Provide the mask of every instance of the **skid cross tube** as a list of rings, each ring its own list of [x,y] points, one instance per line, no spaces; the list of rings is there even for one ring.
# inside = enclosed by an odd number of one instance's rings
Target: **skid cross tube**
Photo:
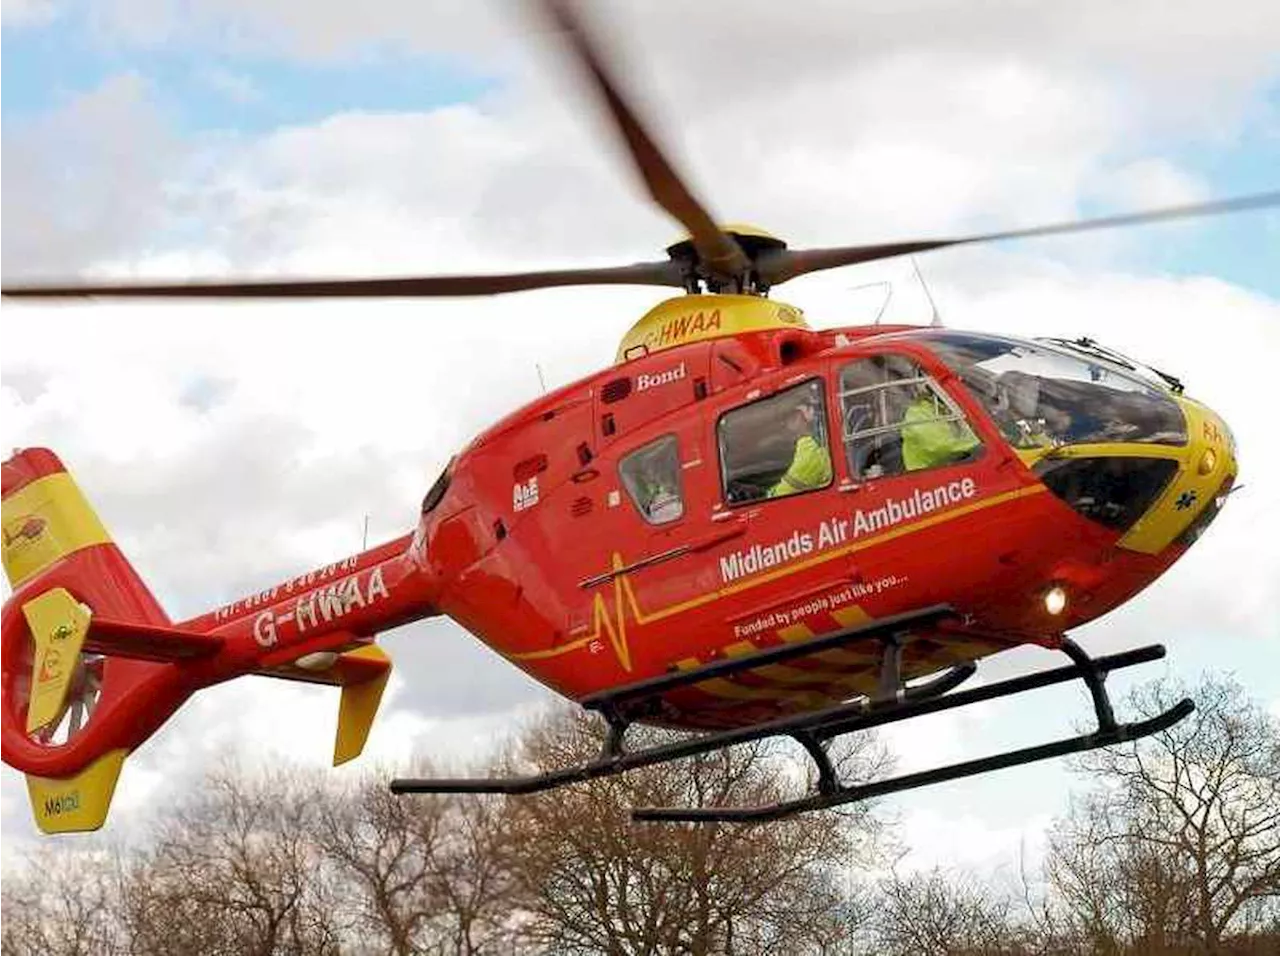
[[[1194,711],[1194,702],[1186,697],[1167,710],[1148,719],[1126,724],[1117,723],[1103,681],[1108,671],[1164,656],[1164,648],[1156,644],[1124,654],[1094,659],[1066,637],[1061,648],[1075,662],[1068,666],[902,707],[911,714],[896,711],[842,719],[818,726],[813,732],[818,738],[826,739],[911,716],[918,716],[1028,690],[1075,677],[1082,678],[1091,694],[1098,730],[1047,743],[864,784],[831,784],[829,759],[824,748],[815,754],[816,744],[805,744],[819,771],[818,792],[798,799],[767,805],[739,807],[650,807],[633,809],[632,820],[646,822],[685,822],[760,823],[778,820],[803,812],[829,808],[974,775],[1109,746],[1141,738],[1168,729]],[[1117,658],[1140,658],[1117,663]]]
[[[805,733],[820,725],[821,718],[834,719],[869,713],[870,704],[864,699],[851,703],[729,730],[706,733],[668,744],[659,745],[632,752],[612,752],[617,736],[617,725],[611,722],[602,757],[589,763],[540,774],[521,777],[481,778],[395,779],[390,786],[393,793],[481,793],[518,795],[539,792],[574,783],[711,752],[735,745],[773,736],[792,736]],[[975,667],[961,665],[913,690],[941,693],[973,673]],[[911,714],[904,713],[886,720],[904,719]],[[889,709],[905,709],[906,705],[893,705]]]
[[[955,668],[919,686],[908,689],[906,702],[888,701],[877,704],[863,700],[729,730],[709,733],[629,753],[607,753],[589,763],[536,775],[499,778],[462,778],[396,779],[390,785],[394,793],[453,793],[528,794],[718,750],[730,746],[773,736],[811,735],[814,745],[846,733],[972,704],[1083,677],[1079,664],[1073,664],[942,696],[975,670],[972,664]],[[1165,653],[1163,646],[1153,645],[1090,660],[1099,675],[1161,658]],[[833,781],[836,789],[824,798],[836,801],[824,805],[866,798],[872,794],[848,797],[854,791]],[[716,819],[732,819],[734,814],[767,812],[775,808],[706,808],[706,812],[729,813]],[[676,807],[642,811],[649,814],[689,813]],[[790,812],[819,808],[807,805],[809,798]],[[685,817],[649,816],[645,819],[694,819]],[[1003,762],[988,769],[1012,765]],[[921,786],[932,780],[905,785]]]

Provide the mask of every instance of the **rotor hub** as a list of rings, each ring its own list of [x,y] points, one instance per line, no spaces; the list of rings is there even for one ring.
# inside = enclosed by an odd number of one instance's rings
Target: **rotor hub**
[[[684,273],[686,291],[692,294],[703,293],[728,293],[766,296],[770,287],[762,278],[756,266],[759,255],[768,252],[779,252],[788,248],[785,241],[758,227],[748,224],[724,224],[719,229],[737,242],[751,265],[744,275],[726,276],[704,263],[699,256],[692,238],[687,236],[667,247],[666,251],[671,260],[680,264]]]

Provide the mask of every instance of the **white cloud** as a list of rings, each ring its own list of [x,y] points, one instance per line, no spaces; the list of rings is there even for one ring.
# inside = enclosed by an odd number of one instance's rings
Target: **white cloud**
[[[5,0],[2,10],[3,23],[11,28],[41,25],[48,23],[57,17],[59,12],[57,0]]]
[[[263,99],[263,93],[248,74],[217,67],[213,67],[201,72],[199,79],[212,90],[241,105],[256,103]]]
[[[74,96],[55,111],[39,118],[14,120],[4,136],[3,215],[9,226],[2,235],[6,278],[19,274],[48,273],[84,266],[123,247],[144,246],[160,223],[164,179],[181,155],[171,131],[163,125],[146,81],[138,73],[126,72],[106,79],[94,90]]]
[[[990,819],[978,814],[961,812],[947,813],[934,810],[919,810],[907,814],[902,822],[902,841],[910,850],[897,864],[897,871],[905,874],[938,866],[986,874],[1000,870],[1004,877],[1018,876],[1024,865],[1027,871],[1034,874],[1043,855],[1047,830],[1052,820],[1048,814],[1038,813],[1004,826],[993,826]]]
[[[599,0],[583,6],[593,21],[628,39],[628,60],[638,66],[652,62],[657,83],[678,72],[701,78],[691,93],[700,107],[725,91],[716,80],[737,73],[745,94],[856,68],[902,47],[988,60],[1033,50],[1036,60],[1079,71],[1114,71],[1134,85],[1133,94],[1158,94],[1166,107],[1183,111],[1218,98],[1215,81],[1230,82],[1235,89],[1274,67],[1273,56],[1280,17],[1266,0],[1189,0],[1172,7],[1157,0],[1141,0],[1120,5],[1101,0],[1084,0],[1067,6],[1009,2],[968,7],[941,0],[888,3],[881,0],[797,0],[784,6],[765,0],[705,3],[692,8],[675,0]],[[527,53],[548,30],[529,3],[506,0],[463,4],[450,0],[374,0],[358,5],[329,0],[300,7],[286,0],[187,0],[114,0],[96,5],[99,21],[122,41],[202,42],[229,51],[261,50],[319,60],[363,55],[374,45],[419,53],[480,55],[496,65]],[[1172,81],[1177,88],[1158,93]]]
[[[1110,176],[1103,195],[1118,207],[1135,209],[1172,207],[1204,201],[1210,198],[1206,183],[1164,158],[1137,159],[1117,169]]]

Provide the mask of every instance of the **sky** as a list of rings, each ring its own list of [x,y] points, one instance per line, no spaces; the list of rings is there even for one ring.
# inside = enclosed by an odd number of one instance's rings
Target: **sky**
[[[518,3],[385,0],[299,4],[276,0],[31,0],[3,4],[3,272],[6,281],[44,277],[409,274],[627,262],[657,257],[680,229],[645,201],[608,128],[557,56],[549,32]],[[962,3],[957,0],[794,0],[790,3],[600,0],[585,7],[624,63],[624,78],[716,216],[760,224],[798,246],[865,242],[1024,226],[1280,188],[1280,7],[1264,0]],[[657,297],[648,289],[574,289],[470,301],[2,306],[0,444],[55,448],[175,620],[359,550],[366,516],[372,542],[410,529],[422,494],[457,447],[510,409],[605,365],[622,333]],[[1075,636],[1096,654],[1159,640],[1169,659],[1111,679],[1116,695],[1144,676],[1195,680],[1206,668],[1233,672],[1251,695],[1280,715],[1280,494],[1280,448],[1267,389],[1280,356],[1280,213],[940,252],[917,260],[948,326],[1022,335],[1090,336],[1174,374],[1230,423],[1241,449],[1242,485],[1204,539],[1151,589]],[[394,773],[422,755],[453,763],[513,731],[552,696],[447,620],[429,620],[383,638],[397,669],[364,758],[335,774]],[[126,764],[107,831],[119,836],[224,760],[326,763],[338,701],[333,691],[246,679],[200,693]],[[1035,857],[1075,778],[1056,762],[886,799],[910,850],[902,865],[1015,868],[1020,852]],[[1084,693],[1068,686],[886,732],[904,770],[1064,735],[1089,715]],[[889,261],[803,278],[776,292],[822,327],[883,321],[928,322],[929,304],[906,261]],[[21,775],[5,767],[0,783],[5,856],[34,837]],[[1058,663],[1048,652],[1025,649],[990,660],[986,679]]]

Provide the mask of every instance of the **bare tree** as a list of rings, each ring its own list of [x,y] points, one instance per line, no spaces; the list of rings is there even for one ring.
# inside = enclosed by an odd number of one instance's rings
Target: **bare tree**
[[[880,883],[877,910],[873,923],[874,951],[889,956],[1008,956],[1031,952],[1029,940],[1015,918],[1013,901],[1006,895],[1000,894],[971,874],[947,874],[938,868],[929,872],[903,876],[896,873]]]
[[[398,797],[390,793],[384,780],[375,776],[350,793],[333,795],[320,810],[320,844],[350,885],[349,895],[358,902],[358,921],[363,940],[375,939],[383,950],[398,954],[437,952],[474,956],[504,948],[510,937],[510,875],[506,857],[507,842],[500,804],[478,798]]]
[[[131,952],[159,956],[182,953],[319,954],[339,952],[340,929],[335,918],[340,901],[331,871],[312,837],[317,828],[315,790],[287,773],[275,773],[252,779],[228,769],[209,779],[196,796],[172,809],[159,826],[153,847],[135,860],[124,886],[124,917],[132,938]]]
[[[320,847],[350,883],[352,900],[357,902],[358,931],[399,956],[421,951],[430,935],[430,924],[443,905],[435,894],[431,878],[432,862],[441,842],[446,806],[441,799],[404,800],[391,794],[383,782],[367,781],[351,792],[326,799],[318,810]]]
[[[5,874],[3,885],[3,928],[1,950],[5,956],[97,956],[129,952],[126,936],[117,917],[118,859],[115,853],[102,850],[70,851],[44,845],[21,860],[19,865]]]
[[[847,930],[836,870],[874,818],[864,809],[850,815],[818,814],[761,826],[632,825],[628,810],[636,804],[711,804],[772,801],[781,795],[780,779],[792,768],[772,759],[764,745],[756,744],[589,783],[507,804],[515,852],[512,858],[526,916],[523,938],[557,953],[630,954],[792,953],[828,951]],[[592,719],[572,712],[556,714],[528,732],[522,756],[537,769],[550,769],[586,760],[600,751],[602,732]],[[881,752],[868,748],[867,761]]]
[[[430,883],[436,896],[442,900],[449,951],[467,956],[510,951],[519,923],[512,918],[511,906],[515,899],[514,856],[515,850],[504,805],[499,800],[464,796],[452,799],[442,847],[432,860]]]
[[[1137,952],[1214,954],[1227,952],[1230,938],[1274,929],[1280,914],[1280,727],[1229,680],[1210,677],[1193,689],[1197,713],[1169,730],[1133,744],[1093,752],[1080,759],[1080,765],[1099,785],[1074,803],[1069,816],[1051,833],[1047,873],[1061,904],[1060,919],[1088,951],[1100,954]],[[1130,703],[1142,715],[1155,715],[1185,693],[1180,686],[1160,681],[1135,691]]]

